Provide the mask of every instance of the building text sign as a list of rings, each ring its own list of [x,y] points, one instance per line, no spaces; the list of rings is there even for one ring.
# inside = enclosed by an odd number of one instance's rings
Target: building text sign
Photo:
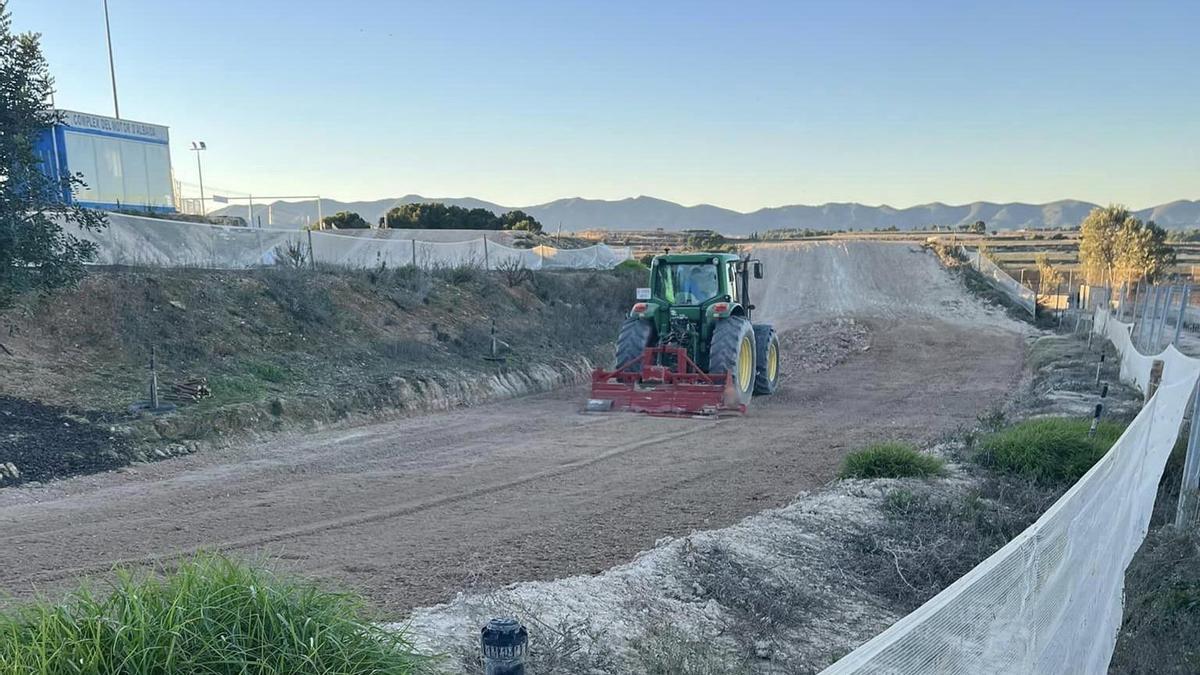
[[[168,128],[164,126],[64,110],[62,111],[64,123],[69,126],[84,130],[92,130],[143,138],[147,140],[162,142],[168,142]]]

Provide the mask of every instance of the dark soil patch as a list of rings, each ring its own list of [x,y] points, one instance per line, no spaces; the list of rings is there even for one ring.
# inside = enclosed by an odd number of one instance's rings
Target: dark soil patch
[[[19,470],[19,476],[14,478],[7,469],[0,484],[7,485],[29,481],[43,481],[53,478],[111,470],[128,463],[130,446],[126,438],[109,430],[112,415],[93,412],[77,411],[7,396],[0,396],[0,465],[11,464]]]

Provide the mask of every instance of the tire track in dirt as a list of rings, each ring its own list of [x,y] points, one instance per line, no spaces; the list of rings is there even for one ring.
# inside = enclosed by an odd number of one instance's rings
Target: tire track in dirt
[[[167,562],[193,555],[201,550],[214,548],[230,551],[265,545],[285,539],[353,526],[367,524],[396,517],[413,515],[422,511],[480,497],[533,482],[563,475],[648,446],[707,431],[721,423],[720,418],[697,423],[704,425],[631,443],[593,457],[561,464],[557,468],[535,472],[519,478],[440,498],[357,514],[274,531],[264,535],[216,542],[209,542],[202,546],[147,556],[120,558],[107,561],[101,565],[47,570],[29,577],[33,582],[44,582],[107,571],[115,565],[130,565]]]

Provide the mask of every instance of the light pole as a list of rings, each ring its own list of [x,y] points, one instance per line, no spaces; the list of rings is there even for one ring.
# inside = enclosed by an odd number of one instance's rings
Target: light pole
[[[108,0],[104,0],[103,4],[104,8],[106,35],[110,68],[114,108],[114,116],[118,119],[120,119],[115,72],[115,68],[113,56],[108,7]]]
[[[207,150],[205,141],[192,141],[190,150],[196,152],[198,174],[200,189],[200,197],[201,215],[206,215],[204,190],[203,183],[203,178],[201,165],[200,152]]]

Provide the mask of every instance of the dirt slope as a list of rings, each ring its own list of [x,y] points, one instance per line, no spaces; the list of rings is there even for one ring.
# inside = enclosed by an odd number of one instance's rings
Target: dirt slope
[[[0,552],[0,585],[16,595],[68,583],[75,575],[106,571],[113,563],[164,560],[204,547],[273,553],[299,570],[354,584],[396,616],[412,606],[445,599],[464,587],[593,572],[625,560],[662,536],[729,524],[751,513],[788,502],[798,491],[830,480],[843,454],[863,443],[895,436],[931,437],[970,421],[1009,391],[1019,374],[1023,340],[1016,325],[976,306],[921,253],[870,244],[844,254],[817,248],[765,251],[773,278],[809,274],[805,283],[776,282],[759,305],[773,308],[781,326],[799,326],[818,316],[857,315],[870,330],[870,348],[823,372],[792,372],[776,397],[756,400],[750,416],[712,421],[579,414],[584,391],[575,389],[442,414],[302,436],[281,436],[265,444],[214,451],[126,471],[0,491],[0,529],[6,537]],[[832,294],[817,270],[827,264],[847,272]],[[905,283],[904,269],[922,270],[937,284]],[[907,299],[908,313],[876,300],[891,293]],[[961,310],[952,322],[928,318],[949,307]],[[819,299],[831,310],[808,309]]]

